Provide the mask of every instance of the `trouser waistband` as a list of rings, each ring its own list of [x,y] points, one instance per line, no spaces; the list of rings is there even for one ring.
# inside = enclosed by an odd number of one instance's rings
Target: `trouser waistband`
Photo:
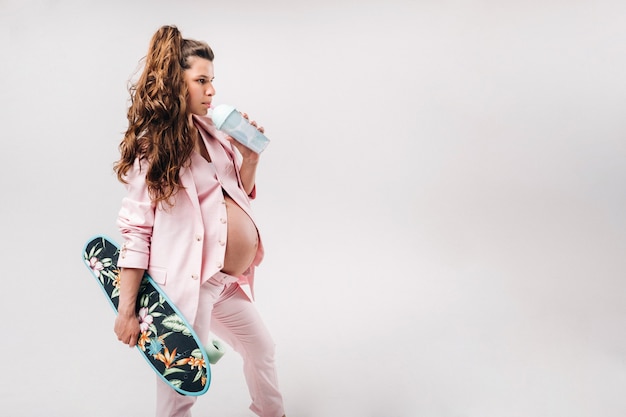
[[[219,271],[209,278],[209,280],[212,280],[218,282],[222,284],[226,284],[236,282],[240,279],[236,277],[225,273],[221,271]]]

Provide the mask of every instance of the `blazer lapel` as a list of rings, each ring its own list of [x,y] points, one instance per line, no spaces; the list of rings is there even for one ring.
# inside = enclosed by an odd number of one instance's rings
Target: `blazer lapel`
[[[220,138],[219,132],[208,118],[193,115],[194,123],[200,128],[199,131],[201,135],[205,138],[205,142],[210,146],[221,146],[228,153],[234,157],[234,152],[227,146],[231,144]],[[197,190],[190,167],[188,166],[181,169],[181,182],[185,189],[195,209],[200,213],[199,196],[198,198]],[[211,139],[206,137],[207,133],[219,143],[214,143]],[[208,153],[212,153],[210,148]],[[226,142],[226,146],[224,146],[224,142]]]
[[[229,155],[233,161],[236,160],[235,155],[231,147],[231,144],[223,138],[222,134],[223,135],[207,117],[202,117],[194,115],[193,117],[195,122],[197,126],[201,128],[200,132],[205,138],[207,142],[211,142],[210,138],[206,138],[206,133],[207,133],[220,144]]]
[[[225,164],[233,164],[235,169],[235,174],[239,184],[243,188],[238,167],[238,156],[233,149],[232,144],[223,138],[224,134],[215,128],[214,124],[207,117],[194,116],[197,125],[207,147],[212,159],[215,157],[217,160],[213,161],[214,163],[219,162],[216,166],[219,177],[225,169],[230,169],[225,166]],[[222,151],[228,155],[228,158],[218,158]]]
[[[200,212],[199,198],[198,197],[197,190],[190,167],[186,165],[186,167],[181,168],[180,176],[182,185],[189,197],[196,212]]]

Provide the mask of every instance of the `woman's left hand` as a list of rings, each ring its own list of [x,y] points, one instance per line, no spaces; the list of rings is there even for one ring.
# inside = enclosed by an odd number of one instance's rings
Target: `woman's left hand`
[[[247,147],[243,145],[230,136],[226,136],[227,140],[237,148],[241,154],[244,160],[250,162],[258,162],[260,155]],[[242,116],[249,121],[252,126],[256,127],[259,132],[264,133],[264,128],[258,125],[256,121],[250,120],[248,114],[242,112]]]

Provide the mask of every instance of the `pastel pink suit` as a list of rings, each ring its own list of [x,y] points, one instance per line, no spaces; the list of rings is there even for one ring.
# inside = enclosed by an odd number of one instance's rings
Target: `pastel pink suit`
[[[182,187],[175,196],[173,206],[156,206],[150,199],[145,181],[146,161],[137,160],[125,178],[127,182],[127,196],[123,199],[117,222],[123,238],[122,249],[118,263],[118,267],[145,269],[164,290],[194,328],[203,342],[207,344],[210,331],[230,345],[243,356],[244,372],[252,400],[251,410],[261,417],[281,417],[284,413],[282,397],[278,389],[274,360],[275,345],[253,304],[240,285],[249,284],[253,296],[254,269],[263,259],[263,246],[259,238],[258,250],[250,268],[241,277],[234,277],[220,272],[223,266],[228,222],[222,188],[254,220],[249,200],[255,197],[256,187],[248,197],[243,189],[239,175],[240,162],[231,145],[206,117],[194,116],[194,123],[198,128],[211,158],[213,172],[192,158],[192,166],[180,169]],[[188,417],[197,397],[181,396],[157,377],[157,417]],[[206,177],[202,176],[200,200],[196,180],[206,169]]]

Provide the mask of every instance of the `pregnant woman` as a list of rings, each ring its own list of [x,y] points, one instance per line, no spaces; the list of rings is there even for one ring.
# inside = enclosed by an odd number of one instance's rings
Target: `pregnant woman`
[[[263,259],[263,247],[250,204],[256,193],[255,178],[259,155],[217,130],[207,115],[215,93],[214,86],[213,52],[205,42],[185,39],[175,26],[163,26],[153,35],[140,77],[130,88],[130,106],[128,112],[128,128],[120,145],[120,158],[114,166],[118,179],[126,186],[127,194],[122,203],[117,222],[123,239],[118,265],[121,269],[119,308],[114,330],[120,342],[135,346],[140,332],[135,309],[138,290],[144,270],[151,275],[192,325],[203,342],[207,342],[210,330],[242,355],[246,380],[252,400],[250,410],[262,417],[284,417],[283,401],[278,386],[274,358],[274,343],[251,300],[241,286],[248,285],[253,298],[254,269]],[[181,396],[157,377],[157,417],[189,417],[196,397]]]

